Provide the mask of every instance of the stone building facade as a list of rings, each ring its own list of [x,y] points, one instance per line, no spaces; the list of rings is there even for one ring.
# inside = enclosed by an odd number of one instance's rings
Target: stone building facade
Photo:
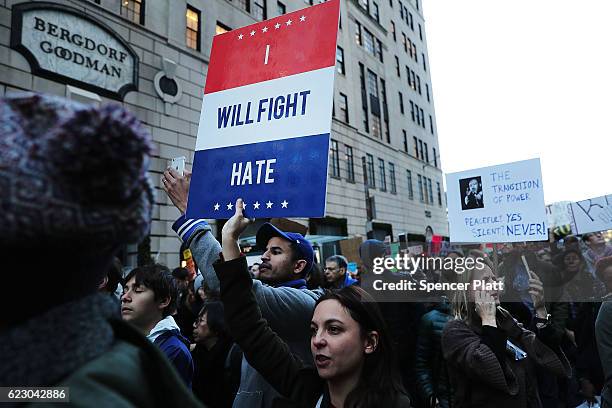
[[[153,184],[160,189],[160,175],[172,157],[186,156],[188,166],[192,163],[204,86],[213,35],[309,6],[302,0],[56,0],[45,2],[0,0],[0,95],[15,91],[40,91],[93,103],[117,102],[136,114],[150,130],[157,150],[150,169]],[[437,135],[421,0],[341,0],[341,9],[327,203],[327,219],[297,219],[310,228],[309,233],[324,236],[369,236],[398,240],[399,234],[423,235],[427,226],[431,226],[436,234],[448,236],[448,230]],[[151,229],[150,250],[155,259],[170,266],[178,265],[180,244],[170,227],[179,214],[159,189]],[[136,261],[136,247],[126,248],[124,261],[132,266]]]

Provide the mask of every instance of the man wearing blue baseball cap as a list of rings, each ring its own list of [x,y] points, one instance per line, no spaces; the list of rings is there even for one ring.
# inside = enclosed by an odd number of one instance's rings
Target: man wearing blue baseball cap
[[[310,321],[316,300],[323,294],[321,290],[307,290],[305,277],[314,264],[314,253],[311,243],[300,234],[282,231],[268,222],[261,226],[256,235],[257,245],[264,250],[261,260],[259,279],[253,279],[253,289],[263,316],[272,328],[304,362],[312,361],[312,355],[310,351]],[[211,265],[219,259],[221,246],[212,234],[210,226],[203,220],[186,219],[184,215],[174,223],[173,228],[190,249],[206,283],[212,290],[219,291],[219,281]],[[233,404],[233,408],[268,408],[280,403],[281,397],[243,357],[240,385]],[[164,173],[163,186],[171,200],[181,212],[185,214],[189,185],[189,172],[184,177],[170,169]],[[240,198],[236,203],[236,214],[227,221],[223,228],[223,248],[231,247],[240,252],[238,241],[242,233],[252,221],[244,216]]]

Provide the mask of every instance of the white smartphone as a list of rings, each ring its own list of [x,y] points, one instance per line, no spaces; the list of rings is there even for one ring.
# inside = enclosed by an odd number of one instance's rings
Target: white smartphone
[[[181,157],[176,157],[172,159],[170,166],[172,168],[182,176],[184,175],[185,164],[186,158],[185,156],[179,156]]]

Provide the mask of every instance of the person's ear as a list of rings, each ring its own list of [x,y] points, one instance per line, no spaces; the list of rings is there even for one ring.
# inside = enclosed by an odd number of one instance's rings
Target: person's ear
[[[370,331],[366,336],[364,347],[364,350],[365,354],[372,354],[377,349],[379,341],[379,333],[376,331]]]
[[[158,305],[158,309],[161,310],[162,310],[167,307],[170,303],[171,301],[171,297],[167,297],[163,299],[162,299]]]
[[[301,274],[306,266],[307,264],[306,260],[299,259],[301,260],[297,260],[294,264],[294,274]]]

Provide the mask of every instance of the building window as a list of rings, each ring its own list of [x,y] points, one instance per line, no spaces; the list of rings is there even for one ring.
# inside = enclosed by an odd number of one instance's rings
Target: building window
[[[250,0],[237,0],[239,7],[246,11],[250,13]]]
[[[420,202],[424,202],[425,200],[423,190],[423,178],[421,175],[417,175],[418,184],[419,198]]]
[[[430,132],[433,136],[434,132],[433,123],[432,117],[433,116],[429,115],[430,128]]]
[[[336,57],[336,62],[337,72],[344,75],[345,74],[344,57],[344,52],[342,48],[338,46],[337,48]]]
[[[389,162],[389,166],[390,184],[390,191],[392,194],[396,194],[397,192],[396,182],[395,167],[393,163]]]
[[[437,186],[437,193],[438,205],[441,206],[442,206],[442,202],[441,189],[440,182],[436,182]]]
[[[401,73],[399,60],[398,56],[395,56],[396,68],[396,73],[399,79],[400,77],[401,79]]]
[[[408,142],[406,130],[402,130],[403,138],[404,151],[407,153],[408,153]]]
[[[332,177],[340,178],[340,167],[339,158],[338,143],[337,141],[332,139],[331,144],[331,173]]]
[[[360,73],[360,81],[362,97],[362,101],[363,119],[364,129],[366,133],[369,133],[369,123],[368,104],[367,100],[368,100],[365,81],[365,68],[363,64],[359,63]]]
[[[371,13],[372,11],[372,16],[377,22],[381,21],[379,19],[379,7],[377,3],[376,2],[372,2],[373,7],[372,8]]]
[[[413,136],[413,140],[415,152],[415,156],[418,160],[419,158],[418,141],[417,137]]]
[[[346,149],[347,174],[347,180],[350,182],[355,182],[354,164],[354,160],[353,151],[352,147],[348,145],[345,145]]]
[[[429,163],[429,159],[428,148],[427,143],[424,143],[425,159],[426,162]]]
[[[437,159],[437,152],[435,146],[433,149],[433,153],[434,167],[438,168]]]
[[[386,139],[387,143],[391,143],[389,124],[388,106],[387,101],[386,82],[382,79],[380,79],[381,87],[382,105],[383,111],[382,111],[385,124],[385,131]]]
[[[408,53],[408,49],[407,38],[405,34],[405,33],[402,32],[402,43],[404,47],[406,53],[407,51]]]
[[[375,73],[368,69],[367,84],[366,84],[370,102],[370,110],[372,114],[372,123],[371,125],[372,135],[377,138],[381,138],[381,134],[380,105],[378,89],[378,78]]]
[[[398,92],[399,97],[399,101],[400,111],[403,115],[404,113],[404,109],[403,96],[401,92]]]
[[[413,15],[410,13],[408,13],[408,23],[412,31],[414,31]]]
[[[264,0],[254,0],[253,4],[254,6],[253,14],[257,20],[262,21],[267,19],[266,1]]]
[[[366,154],[367,160],[367,169],[368,175],[367,173],[368,181],[368,186],[374,188],[376,187],[375,178],[374,163],[373,156],[370,154]]]
[[[374,38],[373,34],[368,31],[368,30],[364,28],[362,33],[363,43],[364,48],[371,54],[375,56],[376,56],[376,52]]]
[[[432,180],[431,179],[427,179],[429,195],[429,203],[432,204],[434,203],[433,194],[432,184]]]
[[[381,183],[380,187],[381,191],[386,191],[387,186],[386,185],[385,160],[379,158],[379,171]]]
[[[122,0],[120,7],[120,15],[133,22],[139,24],[144,25],[145,19],[145,0]]]
[[[286,14],[286,5],[279,1],[277,1],[277,11],[278,15],[282,15]]]
[[[381,63],[385,62],[384,61],[383,59],[382,44],[380,40],[376,39],[376,55]]]
[[[200,11],[188,5],[186,13],[186,43],[187,47],[200,52],[200,34],[201,28]]]
[[[396,29],[395,24],[392,20],[391,22],[391,29],[393,37],[393,39],[396,43],[397,40],[396,39]]]
[[[423,38],[422,27],[420,23],[418,25],[419,37],[422,42],[423,40]]]
[[[223,34],[223,33],[231,31],[231,28],[218,21],[217,20],[216,27],[216,31],[215,33],[216,35]]]
[[[420,10],[419,0],[415,0],[416,8],[418,10]]]
[[[426,82],[425,86],[426,88],[426,93],[427,101],[430,102],[430,97],[429,86]]]
[[[421,125],[424,129],[425,127],[425,119],[424,112],[422,108],[419,108],[420,112]]]
[[[414,198],[413,190],[412,175],[410,170],[408,170],[406,171],[407,177],[408,197],[411,200],[415,199]]]
[[[423,141],[419,139],[419,158],[422,160],[424,160],[424,156]]]
[[[356,44],[361,46],[362,44],[362,31],[361,24],[357,21],[355,19],[355,40]]]
[[[422,63],[424,71],[427,71],[427,66],[426,64],[425,57],[424,53],[422,53]]]
[[[410,101],[411,112],[411,116],[413,123],[415,120],[415,106],[413,102],[414,101]]]
[[[401,2],[397,2],[399,3],[400,16],[403,21],[404,18],[404,12],[403,10],[404,8]]]
[[[347,95],[343,94],[344,93],[339,93],[340,97],[339,109],[341,113],[343,121],[348,124],[349,123],[349,119],[348,104]]]

